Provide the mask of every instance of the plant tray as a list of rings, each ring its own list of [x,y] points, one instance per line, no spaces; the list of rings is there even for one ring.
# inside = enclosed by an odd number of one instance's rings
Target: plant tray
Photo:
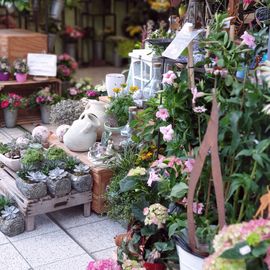
[[[20,210],[23,214],[25,218],[26,224],[26,231],[30,231],[34,230],[35,226],[35,216],[37,215],[54,212],[55,211],[68,208],[79,205],[84,205],[84,217],[90,216],[91,210],[92,192],[90,191],[79,193],[73,190],[65,196],[52,198],[51,196],[47,196],[41,199],[33,200],[26,199],[18,189],[15,182],[16,177],[19,177],[13,171],[9,169],[5,166],[0,167],[0,192],[4,193],[7,196],[15,200]]]

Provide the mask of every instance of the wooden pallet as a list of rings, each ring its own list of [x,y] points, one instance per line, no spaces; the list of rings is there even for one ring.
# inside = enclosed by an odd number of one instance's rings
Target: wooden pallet
[[[41,199],[31,200],[27,199],[18,189],[15,182],[15,178],[17,177],[16,173],[5,167],[0,168],[0,192],[11,198],[15,200],[21,212],[24,214],[26,223],[26,231],[30,231],[34,230],[35,226],[35,216],[38,215],[53,212],[59,210],[68,208],[79,205],[84,205],[84,216],[87,217],[91,215],[91,210],[92,192],[90,191],[79,193],[73,190],[65,196],[52,198],[51,196],[47,196]]]

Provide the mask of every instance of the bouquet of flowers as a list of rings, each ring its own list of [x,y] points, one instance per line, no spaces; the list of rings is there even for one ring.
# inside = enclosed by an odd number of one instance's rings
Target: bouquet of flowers
[[[46,88],[42,88],[36,95],[35,93],[35,103],[40,105],[41,104],[52,105],[58,102],[62,98],[56,94],[52,94],[50,90],[50,87],[44,87]]]
[[[0,95],[1,108],[4,109],[14,110],[19,108],[22,107],[23,107],[25,100],[20,96],[14,93],[7,93],[9,94],[4,94]]]
[[[0,72],[3,73],[10,73],[10,66],[7,58],[5,57],[0,57]]]
[[[74,58],[73,58],[69,55],[65,53],[63,54],[58,56],[57,65],[57,78],[58,78],[63,81],[70,81],[75,73],[78,67],[78,65]]]
[[[26,60],[27,59],[17,59],[16,61],[15,59],[14,66],[14,73],[17,74],[27,74],[29,70]]]
[[[69,40],[71,40],[75,41],[83,37],[84,35],[83,31],[77,27],[67,26],[66,25],[65,32],[63,33],[63,37]]]

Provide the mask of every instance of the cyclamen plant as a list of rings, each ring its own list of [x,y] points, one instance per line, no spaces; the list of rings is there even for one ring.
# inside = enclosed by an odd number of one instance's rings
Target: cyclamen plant
[[[58,56],[57,63],[57,78],[61,79],[63,81],[70,81],[75,73],[78,67],[78,65],[74,58],[73,58],[69,55],[65,53],[63,54]]]
[[[35,95],[35,102],[40,105],[41,104],[52,105],[58,102],[62,98],[56,94],[52,94],[50,90],[50,87],[46,87],[42,89]]]
[[[29,70],[26,59],[19,59],[15,60],[13,68],[14,68],[15,75],[16,73],[19,74],[24,74],[28,73]]]
[[[14,93],[7,93],[9,94],[4,94],[0,95],[1,108],[4,109],[14,110],[19,108],[23,107],[25,100],[20,96]]]
[[[0,72],[3,73],[9,73],[10,71],[10,65],[8,61],[7,57],[0,57]]]

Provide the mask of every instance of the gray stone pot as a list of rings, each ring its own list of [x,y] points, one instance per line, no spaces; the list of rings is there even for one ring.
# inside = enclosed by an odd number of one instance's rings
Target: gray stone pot
[[[11,110],[9,109],[4,109],[4,116],[5,124],[7,128],[14,128],[16,126],[18,110],[16,109]]]
[[[27,199],[39,199],[46,196],[47,194],[47,188],[46,183],[42,182],[35,183],[27,180],[24,180],[18,177],[17,179],[16,177],[16,183],[17,187],[21,192]]]
[[[70,193],[71,189],[71,180],[68,178],[70,177],[65,177],[61,179],[52,179],[48,178],[47,185],[49,192],[52,196],[56,196],[59,197],[64,196],[69,193]]]
[[[57,35],[53,33],[49,33],[48,36],[48,50],[49,52],[53,52],[54,50],[55,45],[56,41],[56,39]]]
[[[25,231],[25,224],[23,215],[20,213],[19,213],[16,218],[10,220],[6,220],[1,217],[0,218],[0,231],[4,234],[10,237],[12,237],[22,233]]]
[[[45,124],[50,124],[50,120],[51,106],[49,105],[44,104],[40,104],[41,118],[42,123]]]
[[[56,20],[61,20],[62,12],[64,8],[64,4],[65,4],[64,0],[53,0],[51,5],[50,16],[52,18]]]
[[[84,192],[89,191],[92,187],[92,178],[90,174],[86,174],[86,175],[79,176],[72,174],[70,174],[71,184],[72,182],[72,188],[79,192]]]

